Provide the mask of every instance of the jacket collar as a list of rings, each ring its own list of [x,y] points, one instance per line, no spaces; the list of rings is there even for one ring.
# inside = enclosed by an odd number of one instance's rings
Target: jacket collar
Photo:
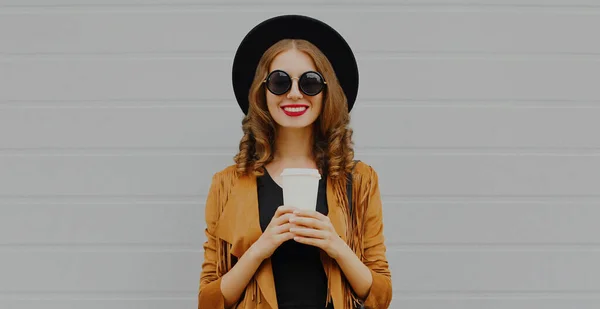
[[[215,235],[232,245],[231,254],[240,258],[248,249],[262,234],[262,230],[260,226],[256,175],[240,176],[240,177],[230,192],[227,202],[217,224]],[[346,226],[343,213],[337,200],[332,180],[327,178],[326,194],[328,205],[328,217],[339,236],[346,242]],[[266,259],[257,270],[256,277],[260,289],[271,308],[278,309],[273,274],[270,259]],[[328,280],[330,281],[331,293],[335,308],[342,308],[343,295],[340,270],[336,267],[331,267]],[[324,258],[323,262],[325,267],[331,266],[331,259]]]

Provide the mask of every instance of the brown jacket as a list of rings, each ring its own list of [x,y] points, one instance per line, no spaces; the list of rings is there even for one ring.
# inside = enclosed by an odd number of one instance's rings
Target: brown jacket
[[[392,283],[386,255],[386,247],[384,243],[382,207],[377,175],[372,167],[362,162],[358,162],[353,173],[353,218],[349,218],[345,201],[346,197],[345,181],[328,178],[326,195],[329,207],[328,217],[337,232],[371,271],[373,279],[372,286],[368,295],[364,300],[357,299],[337,263],[322,252],[322,261],[328,277],[328,300],[332,300],[335,309],[351,309],[358,301],[366,308],[384,309],[389,307],[392,296]],[[204,244],[204,257],[200,279],[198,298],[198,309],[224,309],[224,300],[220,288],[221,278],[260,236],[262,232],[259,222],[256,176],[239,176],[235,171],[235,166],[231,165],[214,175],[207,199],[205,211],[207,241]],[[270,259],[266,259],[258,269],[234,308],[278,309],[274,282]]]

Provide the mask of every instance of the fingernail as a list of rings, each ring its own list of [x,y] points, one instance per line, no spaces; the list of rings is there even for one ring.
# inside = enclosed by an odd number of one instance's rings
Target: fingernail
[[[300,212],[299,210],[296,210],[292,213],[297,214],[301,213]]]

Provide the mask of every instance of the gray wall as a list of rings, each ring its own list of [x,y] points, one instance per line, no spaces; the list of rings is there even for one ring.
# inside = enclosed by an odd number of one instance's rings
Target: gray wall
[[[358,158],[372,165],[380,174],[388,246],[394,284],[393,308],[428,309],[517,309],[600,308],[600,137],[600,39],[600,0],[447,0],[363,1],[353,0],[306,1],[96,0],[0,0],[0,308],[113,308],[195,308],[204,237],[203,205],[211,175],[231,163],[239,140],[241,113],[234,102],[230,81],[230,63],[238,43],[250,28],[267,17],[283,13],[301,13],[324,19],[344,34],[356,51],[361,73],[360,97],[352,115]]]

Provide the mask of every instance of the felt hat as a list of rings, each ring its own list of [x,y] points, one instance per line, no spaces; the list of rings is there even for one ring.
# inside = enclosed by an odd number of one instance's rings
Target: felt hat
[[[357,63],[353,52],[347,42],[335,29],[323,22],[311,17],[300,15],[281,15],[266,20],[257,25],[244,37],[237,50],[233,61],[232,72],[233,87],[236,99],[244,114],[248,113],[249,104],[248,99],[249,90],[254,78],[258,63],[264,52],[274,44],[283,39],[303,39],[309,41],[321,50],[331,63],[337,78],[347,98],[348,110],[352,110],[358,91],[359,77]]]

